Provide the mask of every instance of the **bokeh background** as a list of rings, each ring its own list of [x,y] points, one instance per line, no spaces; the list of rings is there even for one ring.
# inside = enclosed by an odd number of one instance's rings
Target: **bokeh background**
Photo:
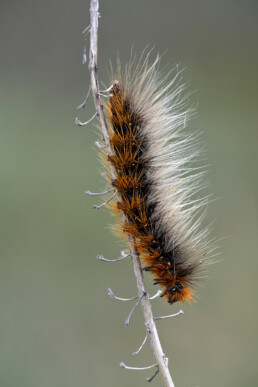
[[[89,23],[89,0],[17,1],[0,1],[0,93],[1,223],[0,298],[0,387],[54,387],[143,386],[151,372],[137,372],[121,369],[118,364],[123,361],[132,366],[145,366],[153,363],[152,351],[147,344],[137,358],[130,355],[138,348],[145,334],[140,307],[133,315],[130,326],[125,328],[124,321],[132,305],[112,301],[107,295],[108,286],[121,297],[134,296],[136,289],[130,261],[114,264],[100,263],[95,257],[98,252],[115,259],[124,245],[110,233],[109,224],[114,221],[106,210],[95,212],[91,209],[95,201],[84,194],[84,190],[102,191],[105,187],[94,143],[98,136],[95,123],[82,128],[75,127],[74,120],[77,114],[81,120],[88,120],[94,112],[91,100],[83,112],[75,109],[85,97],[89,83],[88,69],[81,63],[83,43],[82,31]],[[198,104],[198,115],[189,125],[188,131],[203,130],[202,141],[206,143],[209,187],[205,192],[219,199],[210,204],[206,223],[216,220],[214,234],[221,239],[219,262],[209,268],[209,278],[199,290],[199,303],[183,307],[185,315],[158,323],[160,336],[176,386],[187,387],[255,387],[258,383],[257,352],[258,313],[257,308],[258,281],[257,232],[257,133],[258,3],[254,0],[144,0],[102,0],[99,36],[99,78],[108,86],[109,59],[115,63],[118,50],[123,62],[128,60],[132,45],[138,54],[148,45],[163,54],[162,63],[172,69],[177,63],[184,69],[183,78],[194,92],[191,97],[193,104]],[[154,315],[163,315],[179,311],[180,305],[170,306],[160,298],[153,302]],[[161,377],[153,380],[153,386],[162,386]],[[151,295],[155,290],[145,275]]]

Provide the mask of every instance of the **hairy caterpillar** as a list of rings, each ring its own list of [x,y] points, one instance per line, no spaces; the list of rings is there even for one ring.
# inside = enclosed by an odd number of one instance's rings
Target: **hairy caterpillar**
[[[132,237],[136,249],[144,266],[143,270],[151,272],[154,277],[154,284],[160,285],[163,291],[161,296],[165,296],[169,303],[191,301],[195,295],[194,286],[212,248],[207,239],[208,229],[200,230],[204,212],[203,207],[207,202],[207,197],[200,199],[196,198],[196,193],[203,187],[202,180],[203,172],[191,165],[199,154],[195,135],[186,135],[183,130],[194,109],[186,109],[188,96],[184,91],[185,87],[178,82],[178,72],[172,81],[168,82],[169,75],[164,77],[159,70],[159,57],[150,65],[147,54],[146,60],[132,61],[122,70],[118,64],[117,82],[113,80],[107,106],[112,154],[104,157],[112,167],[116,178],[110,182],[116,193],[117,202],[110,205],[113,210],[124,215],[124,220],[119,231]]]

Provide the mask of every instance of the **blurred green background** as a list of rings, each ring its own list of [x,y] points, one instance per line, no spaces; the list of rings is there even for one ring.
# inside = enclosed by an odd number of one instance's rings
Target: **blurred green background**
[[[113,220],[106,210],[94,212],[91,206],[97,202],[84,194],[84,190],[100,191],[106,186],[100,176],[101,168],[94,145],[97,131],[95,124],[82,128],[75,127],[74,120],[77,114],[81,120],[88,120],[94,112],[91,100],[84,111],[75,110],[84,98],[89,84],[88,69],[81,64],[83,42],[82,31],[89,23],[89,0],[17,1],[0,1],[0,63],[1,127],[0,154],[1,183],[0,338],[0,387],[52,387],[143,386],[151,372],[129,371],[119,368],[120,360],[131,366],[145,366],[153,363],[152,351],[147,344],[137,358],[131,356],[143,340],[145,332],[140,308],[133,315],[130,326],[125,328],[124,321],[132,305],[116,302],[107,296],[108,286],[121,297],[134,296],[136,289],[130,261],[109,265],[96,260],[96,254],[101,253],[110,258],[116,258],[124,246],[111,233],[108,226]],[[164,54],[162,62],[169,69],[180,63],[181,68],[186,67],[183,77],[193,91],[192,102],[198,105],[198,115],[189,125],[189,131],[203,130],[202,140],[207,144],[206,164],[210,164],[208,178],[210,185],[206,193],[213,193],[217,200],[209,206],[207,223],[216,219],[214,235],[221,239],[221,262],[209,267],[209,279],[199,290],[200,298],[197,304],[182,307],[186,313],[178,318],[159,322],[158,327],[164,350],[170,361],[170,369],[177,387],[253,387],[258,385],[257,352],[257,330],[258,322],[257,299],[258,288],[257,281],[257,133],[258,3],[254,0],[159,0],[101,0],[100,4],[99,77],[108,86],[109,59],[114,63],[118,50],[123,62],[128,60],[132,45],[139,54],[147,45]],[[152,302],[154,315],[162,315],[179,311],[180,305],[170,306],[160,298]],[[153,386],[162,386],[161,377],[153,380]],[[152,295],[154,288],[146,275],[149,290]]]

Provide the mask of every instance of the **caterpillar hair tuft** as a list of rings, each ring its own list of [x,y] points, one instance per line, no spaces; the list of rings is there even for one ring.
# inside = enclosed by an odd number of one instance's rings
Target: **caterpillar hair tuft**
[[[123,222],[120,228],[120,233],[131,238],[143,264],[143,270],[151,272],[154,278],[154,283],[162,287],[162,294],[170,303],[192,301],[196,296],[195,285],[214,246],[209,240],[209,227],[201,227],[208,198],[197,198],[197,192],[203,188],[203,176],[205,172],[194,164],[200,153],[196,134],[186,134],[185,126],[195,109],[187,108],[189,94],[183,84],[182,86],[178,70],[173,80],[169,81],[170,74],[164,76],[159,68],[160,59],[159,55],[151,64],[148,54],[145,59],[133,60],[123,69],[119,62],[117,73],[113,78],[106,109],[108,117],[112,154],[107,155],[102,151],[103,157],[112,168],[115,177],[110,183],[116,192],[117,201],[110,204],[111,209],[119,214],[123,213]]]

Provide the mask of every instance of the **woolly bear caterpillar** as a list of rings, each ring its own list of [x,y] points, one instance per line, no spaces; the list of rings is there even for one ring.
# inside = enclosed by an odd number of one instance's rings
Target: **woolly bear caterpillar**
[[[138,62],[132,60],[123,71],[118,63],[117,81],[113,81],[107,107],[112,155],[104,156],[112,166],[115,176],[110,183],[116,192],[117,202],[110,205],[113,210],[125,216],[120,230],[122,234],[130,236],[143,264],[143,269],[152,273],[155,284],[161,285],[162,291],[161,296],[165,296],[169,303],[191,301],[195,296],[194,286],[212,248],[207,239],[209,228],[200,230],[204,214],[203,208],[207,203],[207,197],[196,199],[196,193],[203,187],[202,178],[204,173],[191,165],[199,154],[195,136],[183,133],[186,123],[192,114],[194,109],[186,109],[188,95],[184,95],[185,87],[178,82],[178,72],[172,81],[168,81],[169,75],[163,76],[159,70],[159,56],[151,65],[147,55],[146,59]]]

